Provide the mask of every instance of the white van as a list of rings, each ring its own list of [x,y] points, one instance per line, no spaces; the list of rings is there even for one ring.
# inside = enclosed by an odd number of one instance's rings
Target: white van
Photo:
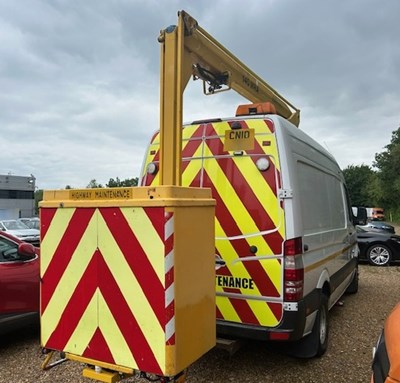
[[[358,251],[352,213],[342,173],[333,156],[303,132],[285,119],[275,114],[260,114],[260,104],[239,106],[235,118],[197,121],[183,127],[182,160],[182,186],[210,187],[217,202],[215,223],[216,281],[216,303],[217,331],[219,336],[290,342],[292,353],[303,358],[324,354],[327,347],[328,333],[328,311],[346,291],[354,294],[358,288]],[[157,185],[159,175],[159,134],[155,133],[146,155],[141,185]]]

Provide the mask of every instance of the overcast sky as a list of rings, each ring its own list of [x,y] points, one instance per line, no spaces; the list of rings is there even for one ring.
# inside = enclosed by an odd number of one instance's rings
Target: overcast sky
[[[352,165],[372,165],[375,153],[381,152],[390,141],[392,132],[400,126],[400,0],[206,0],[188,1],[166,0],[0,0],[0,174],[35,175],[37,188],[86,187],[92,178],[105,185],[111,177],[123,179],[139,176],[144,152],[153,131],[159,128],[159,74],[160,48],[157,39],[160,30],[177,23],[177,11],[183,9],[193,16],[202,27],[292,103],[301,110],[301,128],[328,149],[336,158],[342,168]],[[240,98],[231,91],[209,97],[203,96],[200,82],[189,84],[184,103],[184,121],[201,118],[233,116]]]

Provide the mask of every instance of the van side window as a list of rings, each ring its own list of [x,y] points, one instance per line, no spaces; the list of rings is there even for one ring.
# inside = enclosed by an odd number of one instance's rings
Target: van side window
[[[345,209],[343,194],[340,180],[332,175],[314,167],[298,161],[298,175],[303,225],[305,234],[310,234],[337,229],[341,229],[345,227],[347,212]]]

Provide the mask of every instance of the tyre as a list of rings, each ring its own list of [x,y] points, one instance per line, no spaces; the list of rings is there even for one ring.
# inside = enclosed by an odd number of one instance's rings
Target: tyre
[[[359,273],[358,268],[357,266],[355,273],[351,282],[349,286],[347,287],[346,292],[348,294],[354,294],[358,292],[359,278]]]
[[[389,265],[390,262],[392,257],[392,253],[390,249],[386,246],[382,244],[373,244],[367,251],[367,258],[369,262],[371,265],[380,266],[385,266]]]
[[[321,298],[321,303],[314,326],[311,337],[315,331],[315,336],[319,337],[318,338],[316,352],[316,356],[322,356],[326,352],[328,343],[328,335],[329,331],[328,322],[328,300],[327,296],[323,294]]]
[[[310,358],[322,356],[327,350],[329,329],[328,322],[328,297],[324,294],[322,294],[319,308],[316,316],[314,325],[311,333],[302,339],[292,344],[290,348],[286,353],[297,358]]]

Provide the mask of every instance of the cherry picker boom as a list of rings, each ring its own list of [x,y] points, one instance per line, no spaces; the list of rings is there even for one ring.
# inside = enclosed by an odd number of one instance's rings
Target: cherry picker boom
[[[180,185],[181,143],[182,112],[183,106],[183,93],[190,78],[203,80],[203,92],[208,95],[232,89],[253,103],[261,103],[270,102],[271,109],[298,127],[300,119],[300,111],[257,75],[203,29],[198,25],[197,21],[184,11],[180,11],[178,15],[178,26],[171,26],[162,31],[158,39],[161,44],[161,72],[160,81],[161,97],[160,101],[161,109],[160,123],[161,141],[161,165],[160,184]]]

